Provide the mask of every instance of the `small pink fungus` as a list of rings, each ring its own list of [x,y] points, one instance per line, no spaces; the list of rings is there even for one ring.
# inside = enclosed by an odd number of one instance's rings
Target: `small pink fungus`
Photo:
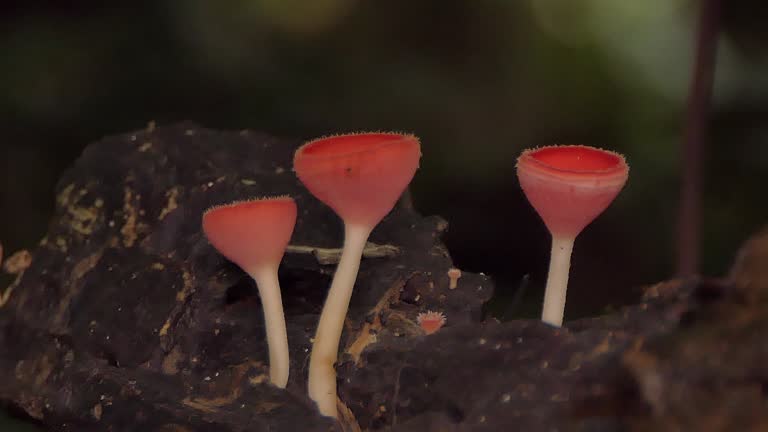
[[[420,313],[417,317],[417,322],[423,331],[428,335],[432,334],[440,330],[446,322],[446,317],[442,312],[430,311]]]

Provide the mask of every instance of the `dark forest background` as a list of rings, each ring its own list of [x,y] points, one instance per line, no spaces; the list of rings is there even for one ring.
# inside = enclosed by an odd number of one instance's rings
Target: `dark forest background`
[[[88,143],[107,135],[184,120],[219,129],[256,129],[284,137],[310,138],[329,133],[362,130],[395,130],[415,133],[422,138],[424,158],[412,188],[416,208],[425,215],[440,214],[451,223],[446,242],[458,268],[493,275],[499,288],[489,313],[502,319],[538,316],[550,246],[547,232],[520,192],[513,165],[523,148],[552,144],[582,143],[625,152],[631,166],[630,182],[614,204],[578,238],[574,253],[566,316],[571,318],[604,312],[637,299],[643,286],[674,276],[685,112],[693,61],[699,2],[688,0],[510,0],[436,1],[272,0],[192,1],[74,2],[15,1],[0,3],[0,239],[7,253],[35,246],[44,233],[53,208],[55,181]],[[701,274],[716,276],[724,274],[739,243],[766,221],[768,170],[768,2],[762,0],[723,0],[711,113],[707,119],[703,172]],[[520,302],[511,300],[520,287],[526,288]]]

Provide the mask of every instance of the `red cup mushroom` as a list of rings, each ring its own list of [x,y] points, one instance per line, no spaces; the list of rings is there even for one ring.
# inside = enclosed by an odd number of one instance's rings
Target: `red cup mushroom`
[[[629,168],[622,154],[587,146],[567,145],[525,150],[517,160],[517,174],[522,188],[527,198],[544,222],[552,235],[552,247],[542,315],[542,320],[556,326],[562,326],[571,256],[574,240],[585,227],[609,206],[627,181]]]
[[[296,205],[293,199],[288,197],[274,197],[239,202],[213,207],[204,213],[202,222],[204,233],[214,247],[225,257],[236,264],[254,279],[258,287],[263,309],[269,355],[270,381],[278,387],[285,388],[289,374],[289,355],[286,328],[278,276],[278,268],[294,228],[297,212]]]
[[[317,403],[322,415],[337,417],[336,398],[336,373],[334,367],[337,357],[342,330],[365,244],[372,230],[393,207],[411,180],[419,165],[420,153],[420,142],[415,136],[393,133],[362,133],[327,137],[308,142],[296,151],[294,159],[294,169],[299,179],[315,197],[333,209],[343,219],[345,230],[343,251],[319,320],[309,364],[308,389],[309,396]]]

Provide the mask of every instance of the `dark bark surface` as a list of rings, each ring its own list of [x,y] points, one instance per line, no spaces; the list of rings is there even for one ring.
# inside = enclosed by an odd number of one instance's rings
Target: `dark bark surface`
[[[339,426],[319,416],[305,394],[306,369],[313,333],[334,268],[332,249],[341,246],[342,226],[335,215],[306,192],[291,171],[292,155],[299,143],[250,132],[218,132],[183,124],[107,138],[90,146],[58,184],[56,214],[29,267],[0,299],[0,402],[14,407],[52,430],[106,431],[297,431],[389,429],[401,431],[500,430],[727,430],[766,426],[768,382],[768,278],[761,272],[768,260],[767,236],[756,237],[741,253],[732,275],[725,281],[673,281],[650,287],[643,303],[606,316],[573,322],[559,330],[535,321],[483,322],[482,307],[494,291],[485,276],[465,273],[451,290],[447,272],[453,266],[440,238],[448,224],[436,217],[422,217],[407,206],[396,208],[372,234],[368,258],[363,260],[344,334],[339,362],[339,397],[349,412]],[[260,304],[255,285],[243,272],[216,253],[201,233],[200,220],[205,208],[232,200],[289,193],[300,207],[296,229],[280,272],[292,360],[288,389],[278,390],[267,383],[267,357]],[[448,324],[436,333],[426,336],[417,323],[417,314],[430,310],[444,312]]]

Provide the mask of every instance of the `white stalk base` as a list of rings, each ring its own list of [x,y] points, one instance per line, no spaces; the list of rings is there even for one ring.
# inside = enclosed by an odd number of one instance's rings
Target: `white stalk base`
[[[570,261],[575,238],[553,237],[548,277],[545,292],[542,316],[542,321],[558,327],[562,326],[566,297],[567,286],[569,277]]]
[[[263,308],[269,356],[270,382],[280,388],[286,388],[289,374],[289,352],[286,327],[277,272],[277,266],[258,269],[250,273],[257,284]]]
[[[345,230],[345,236],[344,245],[340,261],[337,267],[318,325],[310,358],[308,382],[308,393],[311,399],[317,403],[321,415],[337,418],[337,410],[336,374],[334,366],[337,359],[340,340],[350,300],[358,272],[363,250],[371,230],[369,227],[346,225]]]

